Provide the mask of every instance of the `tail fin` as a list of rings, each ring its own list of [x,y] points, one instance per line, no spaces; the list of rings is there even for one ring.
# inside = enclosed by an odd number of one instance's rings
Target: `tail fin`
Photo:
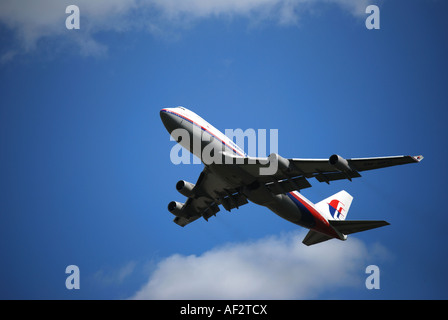
[[[351,195],[344,190],[339,192],[315,204],[316,209],[322,213],[326,217],[330,220],[345,220],[352,202],[353,198]]]

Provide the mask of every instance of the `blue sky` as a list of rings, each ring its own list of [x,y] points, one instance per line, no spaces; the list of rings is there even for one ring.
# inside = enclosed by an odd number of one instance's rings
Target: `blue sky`
[[[3,1],[0,5],[0,204],[0,289],[1,299],[101,299],[152,298],[371,299],[446,299],[447,274],[445,197],[446,185],[448,80],[446,3],[442,1],[299,1],[265,0],[231,1],[170,0],[44,1]],[[219,129],[279,129],[279,152],[283,157],[326,158],[335,152],[347,158],[406,154],[426,156],[422,163],[368,172],[352,182],[338,181],[329,185],[310,180],[312,187],[301,192],[314,203],[345,188],[354,198],[348,219],[388,220],[390,226],[350,236],[346,242],[332,241],[308,248],[300,244],[307,231],[276,216],[267,209],[251,203],[230,213],[223,210],[207,222],[201,219],[183,229],[174,224],[166,206],[171,200],[184,201],[174,186],[180,178],[195,183],[203,165],[172,165],[169,156],[173,144],[160,120],[159,109],[181,105],[190,108]],[[380,6],[381,30],[366,30],[364,9],[371,3]],[[65,6],[77,3],[81,13],[80,30],[65,29]],[[381,270],[381,289],[367,291],[365,268],[374,263]],[[80,290],[65,289],[65,267],[73,264],[80,268]]]

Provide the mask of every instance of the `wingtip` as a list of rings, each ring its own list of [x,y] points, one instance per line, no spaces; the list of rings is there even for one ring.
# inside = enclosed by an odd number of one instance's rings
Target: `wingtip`
[[[419,156],[413,156],[413,159],[417,162],[418,162],[422,161],[424,157],[421,155],[417,155]]]

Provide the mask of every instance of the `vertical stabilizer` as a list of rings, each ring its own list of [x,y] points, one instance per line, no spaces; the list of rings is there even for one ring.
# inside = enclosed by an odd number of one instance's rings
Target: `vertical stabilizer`
[[[344,190],[343,190],[321,201],[315,205],[316,209],[322,214],[329,220],[345,220],[352,202],[353,198],[351,195]]]

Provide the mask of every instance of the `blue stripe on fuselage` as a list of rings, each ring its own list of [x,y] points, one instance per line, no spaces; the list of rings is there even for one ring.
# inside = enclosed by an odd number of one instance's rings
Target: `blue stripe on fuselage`
[[[313,215],[306,206],[293,195],[292,192],[285,194],[296,204],[300,211],[302,215],[301,217],[301,221],[309,227],[311,227],[315,225],[315,221]]]
[[[211,132],[205,128],[196,123],[188,118],[180,114],[166,110],[162,110],[165,112],[172,114],[181,118],[198,127],[202,130],[206,132],[218,140],[225,146],[229,148],[234,152],[241,156],[245,157],[246,155],[238,150],[234,148],[221,139]]]

